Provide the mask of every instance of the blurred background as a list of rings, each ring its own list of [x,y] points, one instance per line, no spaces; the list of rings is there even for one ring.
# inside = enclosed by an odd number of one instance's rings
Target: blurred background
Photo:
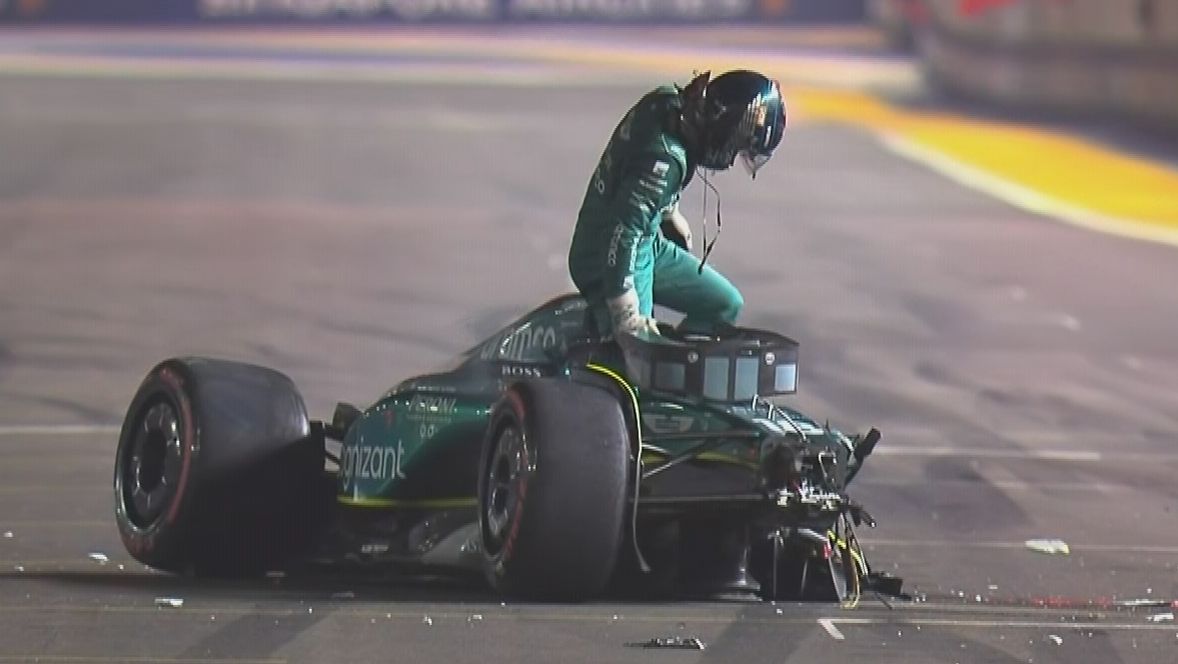
[[[154,234],[188,216],[226,227],[183,225],[193,236],[170,248],[172,261],[190,260],[195,268],[256,241],[238,275],[214,268],[216,312],[201,311],[183,290],[167,300],[188,302],[180,317],[243,316],[257,326],[265,319],[243,293],[291,283],[286,272],[337,291],[283,291],[291,309],[320,310],[332,326],[363,326],[373,347],[354,350],[354,335],[330,338],[331,359],[306,359],[288,335],[307,334],[306,327],[278,324],[282,338],[252,340],[286,365],[337,363],[310,379],[351,387],[373,351],[395,369],[419,368],[384,342],[430,324],[469,329],[459,340],[426,348],[428,361],[438,361],[544,294],[565,289],[563,250],[585,178],[617,116],[646,88],[668,81],[684,82],[698,69],[756,68],[780,79],[788,94],[793,133],[783,148],[776,175],[757,188],[731,177],[729,204],[749,207],[750,221],[730,224],[730,259],[753,249],[756,236],[795,238],[797,227],[763,218],[805,216],[822,192],[864,209],[842,212],[851,235],[898,203],[934,215],[946,181],[984,192],[988,198],[1076,226],[1172,245],[1178,212],[1173,171],[1178,108],[1178,4],[1152,0],[83,0],[0,0],[0,119],[5,135],[0,194],[13,248],[22,238],[11,226],[40,215],[64,225],[64,205],[93,222],[77,230],[102,236],[99,220],[128,224],[127,232]],[[501,271],[499,259],[477,255],[472,217],[487,218],[485,232],[521,265],[542,265],[549,278],[502,285],[509,303],[474,326],[454,312],[472,307],[489,283],[472,266],[485,259]],[[160,260],[154,247],[131,252],[121,240],[97,253],[54,239],[60,255],[35,267],[85,257],[106,280],[115,268],[140,281],[149,275],[126,262]],[[358,291],[380,285],[395,303],[414,278],[451,285],[406,316],[378,325],[382,305]],[[243,350],[242,346],[207,348],[208,330],[160,329],[143,341],[153,350]],[[46,281],[16,267],[18,251],[6,257],[10,267],[57,299],[69,277],[57,268]],[[867,166],[873,157],[843,143],[848,136],[868,137],[891,154],[884,167]],[[916,163],[941,175],[936,187],[909,182],[902,165]],[[399,253],[419,229],[441,248]],[[94,414],[115,418],[123,393],[112,393]],[[139,295],[111,293],[112,306],[137,308]],[[789,276],[763,298],[793,297]],[[21,346],[8,334],[6,362],[19,364]],[[373,377],[358,381],[368,395],[387,379]],[[343,298],[354,298],[362,313],[341,310]],[[351,231],[367,239],[360,248],[346,238]],[[887,202],[856,194],[886,191]],[[821,253],[848,251],[833,240]],[[467,269],[440,269],[439,259]],[[162,282],[145,295],[160,298]],[[750,301],[753,317],[764,302]]]
[[[1036,626],[1009,627],[1010,607],[1091,606],[1096,598],[1173,600],[1178,588],[1178,164],[1178,1],[1154,0],[0,0],[0,453],[0,569],[48,575],[0,585],[0,627],[22,638],[0,638],[0,659],[123,653],[109,661],[208,661],[209,653],[258,661],[361,661],[409,644],[428,655],[464,662],[487,646],[468,631],[433,640],[413,607],[408,621],[352,641],[338,629],[370,618],[342,612],[286,622],[288,595],[180,586],[192,601],[233,607],[234,622],[174,612],[183,629],[144,630],[155,581],[78,582],[94,569],[88,551],[128,565],[110,516],[110,468],[123,411],[145,372],[165,356],[209,355],[267,365],[292,376],[315,418],[328,418],[336,400],[366,405],[402,378],[436,367],[551,296],[570,290],[565,255],[582,194],[611,129],[644,91],[704,69],[755,68],[781,80],[791,125],[773,161],[751,182],[741,171],[717,175],[725,226],[710,260],[743,291],[742,323],[784,332],[801,342],[800,386],[794,405],[851,432],[880,427],[884,441],[853,489],[882,523],[866,542],[871,556],[935,602],[995,608],[967,625],[927,624],[919,650],[905,650],[893,622],[842,626],[874,658],[907,661],[1166,661],[1175,641],[1171,623],[1132,629],[1106,626],[1057,644]],[[829,643],[816,626],[744,621],[746,610],[723,606],[693,624],[715,661],[800,658]],[[531,623],[496,620],[488,608],[488,628],[527,630],[524,644],[505,631],[495,653],[516,662],[561,643],[563,661],[604,661],[585,635],[625,621],[563,623],[567,639]],[[714,201],[693,184],[683,197],[698,238],[716,233]],[[1068,557],[1029,552],[1023,542],[1044,536],[1069,542]],[[681,622],[658,613],[643,625]]]
[[[0,4],[0,20],[12,25],[99,24],[383,26],[482,26],[491,29],[523,24],[630,25],[717,25],[771,28],[817,24],[877,27],[887,46],[914,53],[923,69],[939,86],[973,98],[1020,108],[1045,108],[1070,112],[1113,112],[1174,127],[1178,105],[1173,59],[1178,43],[1178,6],[1164,0],[408,0],[106,0],[3,0]]]

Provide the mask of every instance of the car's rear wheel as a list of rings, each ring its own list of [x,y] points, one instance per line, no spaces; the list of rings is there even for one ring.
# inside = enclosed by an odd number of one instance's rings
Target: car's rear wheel
[[[231,362],[191,358],[167,360],[149,371],[127,410],[119,440],[114,473],[115,516],[124,545],[135,559],[162,570],[234,575],[252,572],[277,562],[305,544],[313,531],[311,513],[318,505],[323,474],[322,442],[314,439],[301,397],[287,377],[266,368]]]
[[[548,600],[584,600],[601,592],[613,573],[623,539],[629,481],[630,456],[629,437],[621,406],[613,395],[598,388],[559,379],[540,379],[513,384],[493,409],[483,449],[480,471],[480,528],[486,577],[495,589],[509,595]]]

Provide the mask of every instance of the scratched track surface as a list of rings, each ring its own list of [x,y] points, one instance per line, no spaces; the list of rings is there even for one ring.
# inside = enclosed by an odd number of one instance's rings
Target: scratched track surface
[[[568,77],[550,63],[522,78],[487,76],[478,85],[392,74],[367,82],[321,75],[295,82],[261,75],[168,76],[0,73],[0,453],[0,662],[422,662],[808,662],[813,660],[919,662],[1161,662],[1178,650],[1178,626],[1149,618],[1171,609],[1118,607],[1116,601],[1178,598],[1178,448],[1178,261],[1175,249],[1095,234],[1021,213],[897,157],[866,131],[832,124],[798,124],[779,157],[757,181],[721,176],[725,225],[714,259],[745,291],[748,323],[782,330],[801,340],[804,361],[799,406],[846,428],[880,427],[886,438],[853,492],[882,522],[865,537],[874,564],[905,576],[919,601],[841,611],[834,607],[716,603],[661,604],[505,605],[476,587],[340,577],[211,583],[150,573],[124,554],[112,523],[110,481],[117,420],[142,375],[158,358],[184,354],[214,355],[271,365],[293,377],[316,416],[327,417],[336,399],[366,403],[395,380],[438,364],[536,302],[567,288],[562,256],[582,188],[606,133],[631,99],[659,79],[632,71]],[[705,651],[653,653],[624,645],[673,634],[700,637]],[[1035,537],[1062,538],[1072,546],[1068,557],[1034,553],[1022,543]],[[184,598],[182,608],[156,608],[161,597]],[[699,190],[685,197],[698,218]]]

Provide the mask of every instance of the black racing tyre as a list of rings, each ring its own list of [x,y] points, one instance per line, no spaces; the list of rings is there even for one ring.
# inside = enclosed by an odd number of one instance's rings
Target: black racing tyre
[[[211,359],[187,358],[165,360],[150,371],[139,387],[127,411],[120,434],[114,473],[115,515],[122,540],[129,553],[142,563],[166,571],[235,576],[260,571],[309,544],[311,514],[322,494],[323,462],[322,441],[312,436],[304,403],[290,379],[278,372],[258,366]]]
[[[493,588],[506,595],[549,601],[581,601],[600,594],[614,571],[626,524],[630,465],[630,440],[621,404],[612,394],[599,388],[560,379],[539,379],[517,383],[508,388],[492,412],[481,457],[479,489],[480,528],[485,574]]]

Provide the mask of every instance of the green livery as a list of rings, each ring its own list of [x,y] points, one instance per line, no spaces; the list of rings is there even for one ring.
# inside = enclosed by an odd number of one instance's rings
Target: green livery
[[[618,586],[651,592],[853,601],[867,586],[898,592],[898,580],[871,572],[854,535],[854,525],[875,522],[845,491],[878,440],[878,432],[851,438],[780,403],[797,388],[798,344],[775,333],[728,326],[705,338],[663,327],[661,336],[621,337],[610,344],[593,335],[592,311],[579,295],[564,295],[539,306],[465,352],[444,370],[401,381],[363,411],[341,403],[330,422],[311,420],[290,378],[264,367],[204,358],[172,358],[150,371],[127,411],[116,457],[116,518],[127,550],[145,564],[171,571],[260,571],[307,558],[359,562],[375,566],[458,572],[482,571],[492,586],[506,595],[582,600]]]
[[[369,415],[349,428],[340,457],[338,476],[340,503],[359,506],[392,507],[430,499],[474,500],[471,496],[438,496],[427,487],[416,488],[408,480],[410,474],[416,474],[438,456],[460,453],[463,440],[480,435],[489,411],[489,406],[460,400],[454,395],[419,393],[411,396],[388,396],[370,409]]]
[[[588,341],[585,300],[571,295],[555,299],[492,335],[489,339],[460,355],[452,371],[413,378],[396,385],[347,428],[340,455],[338,478],[338,502],[355,507],[410,507],[426,505],[474,505],[476,486],[476,463],[490,409],[506,386],[517,380],[568,375],[570,366],[565,355],[571,346]],[[647,444],[647,459],[671,458],[701,442],[692,433],[713,435],[750,428],[768,435],[781,429],[774,421],[756,416],[745,404],[724,404],[702,409],[690,400],[649,392],[641,395],[641,431],[645,441],[664,439],[658,445]],[[697,464],[756,465],[758,449],[753,439],[737,438],[696,457]],[[847,445],[845,436],[825,429],[795,410],[782,409],[812,442],[834,449]],[[708,489],[709,483],[680,484],[673,472],[652,485],[652,494],[669,493],[674,485],[689,499]],[[754,489],[754,478],[750,473],[743,489]],[[626,370],[617,366],[619,376]]]

